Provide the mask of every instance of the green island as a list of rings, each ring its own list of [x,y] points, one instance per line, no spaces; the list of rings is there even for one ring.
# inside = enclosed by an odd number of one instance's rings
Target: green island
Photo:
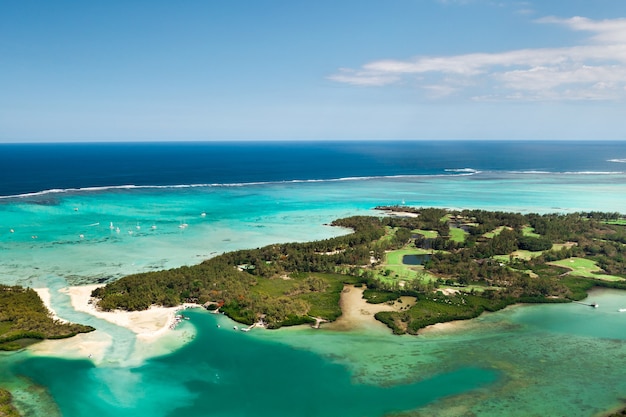
[[[118,309],[133,311],[144,310],[153,305],[177,306],[183,303],[203,304],[207,309],[222,312],[236,321],[250,325],[262,323],[267,328],[337,320],[341,315],[340,298],[347,285],[365,288],[362,295],[369,303],[394,305],[393,309],[376,313],[375,318],[389,327],[396,334],[417,334],[420,329],[436,323],[474,318],[486,311],[496,311],[514,303],[563,303],[583,300],[591,287],[606,287],[626,290],[626,223],[620,213],[525,214],[476,210],[453,210],[400,206],[378,207],[379,216],[356,216],[333,221],[332,226],[350,229],[352,233],[329,239],[311,242],[274,244],[259,248],[225,253],[196,265],[126,276],[93,291],[98,307],[106,311]],[[17,286],[0,286],[0,350],[17,350],[43,339],[70,337],[78,333],[93,331],[92,327],[68,323],[54,319],[34,290]],[[8,391],[0,390],[0,416],[18,416]],[[626,415],[626,409],[611,415]]]
[[[55,319],[34,290],[17,286],[0,285],[0,350],[9,351],[21,349],[43,339],[59,339],[72,337],[79,333],[93,332],[94,327],[70,323]],[[0,392],[0,404],[6,401],[5,396]]]
[[[626,288],[626,228],[619,213],[526,214],[475,210],[455,210],[395,206],[375,208],[384,215],[351,217],[334,221],[331,225],[351,229],[351,234],[314,242],[274,244],[261,248],[231,252],[209,259],[198,265],[131,275],[94,290],[92,294],[101,310],[144,310],[152,305],[175,306],[185,302],[201,304],[212,310],[219,310],[238,322],[250,325],[260,323],[269,328],[336,320],[341,314],[339,300],[345,285],[365,286],[364,297],[371,303],[397,304],[406,296],[415,300],[396,309],[376,313],[375,318],[388,326],[396,334],[417,334],[420,329],[433,324],[476,317],[485,311],[496,311],[515,303],[560,303],[583,300],[592,287]]]

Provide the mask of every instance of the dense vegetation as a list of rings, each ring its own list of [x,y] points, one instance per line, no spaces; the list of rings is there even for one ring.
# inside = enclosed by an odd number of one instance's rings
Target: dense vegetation
[[[79,333],[89,332],[95,330],[93,327],[63,322],[53,319],[42,301],[34,290],[17,286],[10,286],[0,285],[0,350],[16,350],[43,339],[57,339],[71,337]]]
[[[347,265],[361,265],[369,262],[370,256],[369,244],[377,241],[385,235],[385,228],[380,219],[369,217],[354,217],[334,222],[334,226],[351,227],[354,233],[336,238],[306,243],[294,243],[270,245],[263,248],[231,252],[208,260],[196,266],[178,268],[165,271],[131,275],[93,291],[93,296],[99,298],[98,306],[105,310],[117,309],[142,310],[153,304],[173,306],[186,302],[214,305],[239,322],[251,324],[261,318],[270,327],[314,321],[311,316],[334,321],[341,313],[338,303],[343,284],[358,282]]]
[[[376,318],[391,327],[395,333],[415,333],[421,328],[434,323],[475,317],[485,311],[495,311],[515,302],[565,302],[582,299],[592,286],[601,286],[626,289],[626,229],[617,213],[526,214],[473,210],[453,211],[431,208],[377,207],[388,213],[385,217],[357,216],[335,221],[333,225],[353,229],[353,234],[315,242],[279,244],[224,254],[194,266],[128,276],[93,292],[101,309],[141,310],[155,304],[171,306],[186,302],[194,302],[217,307],[237,321],[250,324],[262,318],[269,327],[309,322],[315,317],[334,321],[341,313],[337,304],[344,283],[364,283],[367,287],[364,296],[372,302],[393,302],[401,296],[413,296],[418,301],[410,307],[377,314]],[[385,264],[386,255],[396,250],[429,252],[430,258],[425,265],[399,272]],[[584,259],[598,270],[582,275],[551,262],[568,259],[577,260]]]

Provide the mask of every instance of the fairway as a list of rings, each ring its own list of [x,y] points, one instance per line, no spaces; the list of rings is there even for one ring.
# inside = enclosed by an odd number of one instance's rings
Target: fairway
[[[450,240],[455,241],[453,242],[461,243],[465,241],[465,238],[468,233],[463,230],[464,229],[456,228],[450,228]]]
[[[494,236],[498,235],[506,228],[510,230],[512,229],[509,227],[504,226],[500,226],[493,230],[494,231],[488,232],[483,234],[483,237],[488,238],[493,238]]]
[[[502,262],[508,262],[512,256],[514,259],[528,260],[539,256],[544,252],[542,251],[517,250],[508,255],[496,255],[492,258]]]
[[[423,236],[427,239],[433,239],[438,237],[438,232],[436,231],[430,230],[426,230],[416,229],[411,231],[412,234],[419,234]]]
[[[571,270],[570,275],[586,277],[607,281],[624,281],[625,279],[621,277],[610,275],[602,274],[602,269],[595,263],[597,262],[588,259],[578,258],[570,258],[562,260],[548,263],[548,264],[566,268]]]
[[[402,249],[386,253],[385,259],[385,263],[376,270],[377,278],[384,282],[391,282],[399,280],[409,280],[419,279],[424,282],[429,281],[435,281],[436,278],[424,270],[423,265],[409,265],[403,263],[403,257],[407,255],[421,255],[430,254],[433,252],[421,249],[414,248],[412,249]]]
[[[522,232],[523,236],[536,237],[536,238],[541,237],[541,235],[537,233],[535,233],[534,228],[530,226],[525,226],[524,228],[523,226]]]

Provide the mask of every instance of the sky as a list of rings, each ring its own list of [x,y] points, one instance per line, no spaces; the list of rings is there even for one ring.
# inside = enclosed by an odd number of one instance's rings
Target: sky
[[[0,142],[114,141],[444,139],[626,140],[626,0],[242,0],[132,1],[0,0]]]

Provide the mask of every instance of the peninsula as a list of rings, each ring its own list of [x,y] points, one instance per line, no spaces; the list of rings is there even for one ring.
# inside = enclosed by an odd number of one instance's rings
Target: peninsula
[[[396,206],[376,208],[380,216],[357,216],[334,221],[331,225],[352,229],[353,233],[330,239],[304,243],[275,244],[260,248],[225,253],[195,266],[131,275],[94,290],[92,294],[101,310],[144,310],[154,305],[175,306],[185,303],[201,304],[212,310],[222,312],[238,322],[248,325],[260,323],[269,328],[335,320],[342,314],[339,299],[345,285],[365,286],[364,297],[371,303],[393,303],[401,297],[412,297],[413,301],[391,311],[380,311],[374,316],[398,334],[417,334],[420,329],[433,324],[476,317],[484,311],[495,311],[515,303],[562,303],[582,300],[593,286],[626,289],[626,264],[623,256],[626,246],[626,223],[619,213],[532,214]]]

